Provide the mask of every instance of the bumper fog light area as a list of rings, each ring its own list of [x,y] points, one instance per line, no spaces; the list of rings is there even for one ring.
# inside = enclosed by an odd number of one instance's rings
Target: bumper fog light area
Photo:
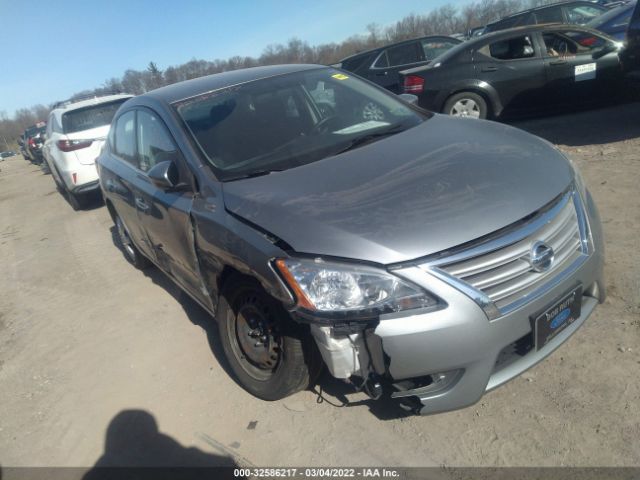
[[[437,373],[415,379],[411,379],[393,384],[399,390],[391,394],[392,398],[401,398],[413,396],[424,397],[431,396],[445,391],[452,387],[457,382],[464,372],[464,368],[445,372]]]

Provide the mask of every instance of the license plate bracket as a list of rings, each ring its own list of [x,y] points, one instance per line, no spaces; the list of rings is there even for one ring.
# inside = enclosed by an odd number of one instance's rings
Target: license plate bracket
[[[532,321],[533,327],[536,352],[542,348],[580,317],[581,310],[582,290],[582,286],[580,285],[561,297],[544,310],[539,314],[532,317]]]

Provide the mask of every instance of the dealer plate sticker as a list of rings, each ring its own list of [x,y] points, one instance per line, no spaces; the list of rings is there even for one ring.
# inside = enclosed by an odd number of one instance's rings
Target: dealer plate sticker
[[[587,64],[575,66],[575,81],[581,81],[588,80],[596,78],[596,62]]]

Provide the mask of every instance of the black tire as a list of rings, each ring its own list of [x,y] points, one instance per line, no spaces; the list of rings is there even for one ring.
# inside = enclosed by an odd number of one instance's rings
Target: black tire
[[[309,333],[293,321],[279,302],[265,292],[255,280],[243,277],[230,278],[223,289],[216,317],[222,346],[227,360],[239,384],[251,394],[261,399],[271,401],[281,399],[309,387],[319,373],[319,353]]]
[[[151,262],[142,254],[134,244],[124,224],[118,215],[116,213],[114,220],[116,231],[116,236],[119,248],[121,249],[125,257],[132,265],[138,269],[143,270],[151,266]]]
[[[486,100],[479,94],[472,92],[460,92],[449,97],[445,103],[443,110],[443,113],[454,116],[484,119],[488,118],[489,112]]]

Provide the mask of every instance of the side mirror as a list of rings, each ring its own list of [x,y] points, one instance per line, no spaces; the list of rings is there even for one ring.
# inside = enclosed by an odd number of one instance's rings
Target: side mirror
[[[163,190],[169,190],[174,188],[178,185],[179,179],[179,174],[177,166],[173,161],[168,160],[158,163],[147,172],[147,175],[154,185]]]
[[[418,98],[416,95],[405,93],[403,93],[398,95],[403,101],[409,104],[416,106],[418,106]]]

